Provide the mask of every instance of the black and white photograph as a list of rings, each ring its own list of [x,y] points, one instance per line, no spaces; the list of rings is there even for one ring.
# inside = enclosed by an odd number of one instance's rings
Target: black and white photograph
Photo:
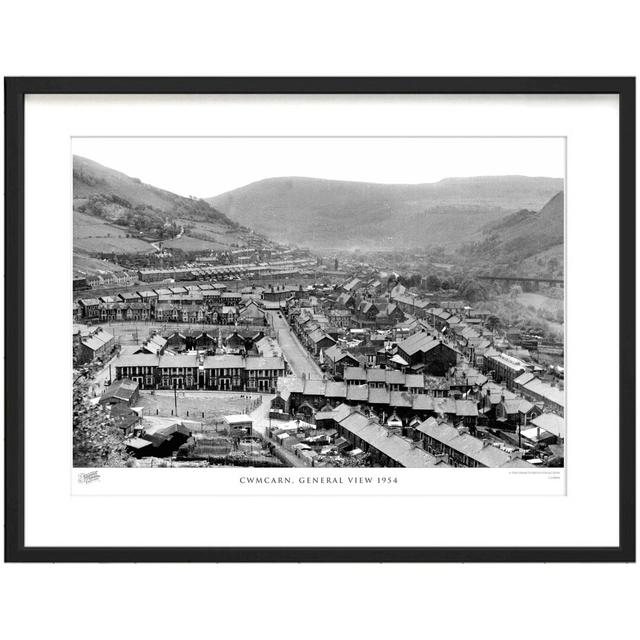
[[[343,136],[115,137],[74,137],[71,141],[73,224],[72,342],[73,464],[80,482],[90,483],[99,469],[195,468],[206,474],[223,474],[228,466],[248,469],[239,482],[253,483],[252,469],[302,468],[310,478],[326,469],[346,469],[345,474],[368,468],[416,468],[435,475],[446,469],[499,469],[525,473],[563,469],[573,426],[565,417],[565,385],[571,382],[571,369],[565,369],[565,213],[566,141],[562,136],[496,137]]]
[[[622,560],[629,557],[633,499],[632,323],[633,211],[632,84],[623,79],[412,79],[76,79],[15,79],[10,82],[7,209],[10,213],[9,290],[15,315],[7,314],[8,370],[7,440],[9,543],[14,558],[325,562]],[[51,310],[48,351],[42,350],[43,309]],[[607,411],[593,409],[604,398]]]

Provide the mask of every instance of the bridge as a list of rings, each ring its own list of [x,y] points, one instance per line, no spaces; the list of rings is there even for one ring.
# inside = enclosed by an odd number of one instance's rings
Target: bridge
[[[486,280],[499,282],[503,282],[506,284],[512,283],[529,284],[538,289],[541,284],[564,287],[564,280],[551,278],[518,276],[492,276],[484,275],[482,276],[475,276],[480,280]]]

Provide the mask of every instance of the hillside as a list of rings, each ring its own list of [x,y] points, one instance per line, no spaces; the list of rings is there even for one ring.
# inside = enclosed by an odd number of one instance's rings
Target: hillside
[[[477,233],[475,239],[464,247],[465,254],[479,261],[484,261],[499,273],[500,268],[506,266],[514,272],[545,274],[552,278],[563,274],[564,227],[564,191],[559,191],[538,212],[524,209],[505,217],[500,221],[488,224]]]
[[[143,253],[155,250],[149,242],[159,240],[166,241],[168,246],[180,247],[186,251],[193,250],[224,249],[232,244],[243,245],[243,239],[249,232],[203,200],[183,197],[148,184],[86,158],[74,155],[73,179],[74,235],[74,250],[86,253]]]
[[[73,189],[74,199],[88,199],[95,196],[114,195],[129,203],[133,209],[141,208],[166,214],[172,217],[180,217],[197,220],[218,221],[223,223],[232,224],[225,216],[202,200],[183,197],[157,187],[143,183],[139,179],[130,177],[118,171],[111,169],[89,159],[74,155],[73,180]]]
[[[456,244],[466,240],[483,227],[521,209],[538,209],[564,185],[560,179],[513,176],[450,178],[435,183],[398,185],[351,182],[298,177],[269,178],[206,200],[234,221],[252,228],[268,237],[298,244],[326,248],[420,247],[439,244]]]

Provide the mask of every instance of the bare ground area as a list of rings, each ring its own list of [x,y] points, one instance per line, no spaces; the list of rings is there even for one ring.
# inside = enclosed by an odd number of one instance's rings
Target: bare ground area
[[[249,413],[257,408],[262,403],[262,397],[257,394],[235,393],[227,393],[207,391],[193,392],[178,391],[175,397],[173,391],[141,391],[137,405],[144,407],[144,414],[152,417],[157,415],[167,417],[176,415],[175,405],[177,401],[177,416],[181,418],[204,422],[208,427],[220,421],[226,415]]]

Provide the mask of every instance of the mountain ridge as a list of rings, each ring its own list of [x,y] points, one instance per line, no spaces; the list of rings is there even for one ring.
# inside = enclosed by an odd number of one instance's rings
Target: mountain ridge
[[[524,208],[538,209],[563,186],[563,179],[520,176],[480,176],[468,178],[447,178],[433,183],[399,184],[373,183],[295,176],[279,176],[256,181],[205,200],[233,220],[269,237],[309,246],[343,248],[373,248],[382,244],[389,247],[411,247],[429,244],[455,244],[469,239],[473,233],[486,225]]]
[[[522,269],[543,269],[544,274],[550,277],[556,277],[563,274],[564,232],[564,191],[558,191],[539,211],[521,210],[507,216],[499,221],[487,224],[477,232],[474,239],[461,248],[461,252],[470,258],[482,261],[493,268],[506,267],[510,272],[515,273]]]

